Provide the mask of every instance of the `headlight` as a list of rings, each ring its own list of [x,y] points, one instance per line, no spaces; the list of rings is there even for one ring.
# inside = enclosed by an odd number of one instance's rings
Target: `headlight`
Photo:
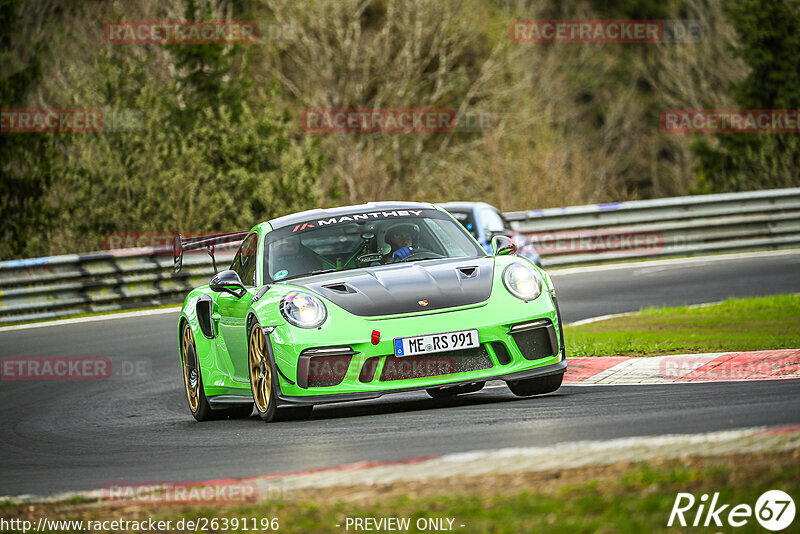
[[[542,286],[542,282],[541,278],[534,268],[520,263],[513,263],[505,268],[503,275],[503,280],[504,284],[510,293],[519,298],[526,301],[535,299],[541,294]]]
[[[280,309],[282,314],[290,324],[302,328],[314,328],[319,326],[325,321],[327,314],[325,306],[319,299],[312,295],[301,292],[292,292],[283,297],[280,304]]]

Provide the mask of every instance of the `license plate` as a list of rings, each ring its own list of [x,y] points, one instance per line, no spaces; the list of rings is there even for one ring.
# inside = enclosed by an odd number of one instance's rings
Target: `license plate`
[[[394,339],[395,356],[400,357],[465,349],[479,347],[478,330],[475,329],[466,330]]]

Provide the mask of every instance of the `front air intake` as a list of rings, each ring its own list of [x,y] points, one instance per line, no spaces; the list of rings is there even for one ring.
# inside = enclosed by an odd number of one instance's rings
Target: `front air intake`
[[[528,360],[536,360],[552,356],[557,353],[558,343],[554,326],[549,320],[545,319],[526,323],[518,324],[513,327],[509,333],[514,340],[523,357]]]
[[[481,345],[480,347],[448,352],[399,357],[392,355],[386,357],[380,377],[382,382],[453,374],[491,368],[493,364],[485,347]]]
[[[492,342],[491,346],[494,351],[498,361],[502,365],[508,365],[511,361],[511,357],[505,343],[501,342]]]
[[[306,349],[299,355],[297,371],[298,375],[298,385],[303,388],[312,387],[327,387],[339,385],[345,379],[352,357],[359,353],[348,347],[331,347],[325,348]]]

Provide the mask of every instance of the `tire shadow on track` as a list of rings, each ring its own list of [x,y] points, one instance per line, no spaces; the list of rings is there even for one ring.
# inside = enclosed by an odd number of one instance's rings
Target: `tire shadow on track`
[[[323,405],[315,406],[311,420],[345,419],[355,417],[419,412],[461,408],[499,406],[510,403],[529,402],[564,396],[567,393],[560,390],[554,393],[530,397],[516,397],[507,390],[502,388],[493,388],[484,391],[442,399],[433,399],[425,397],[417,398],[411,398],[407,397],[394,399],[388,397],[367,401],[361,401],[356,403]]]
[[[387,415],[411,414],[417,412],[434,412],[438,410],[503,407],[521,403],[537,403],[543,408],[552,408],[559,402],[554,400],[569,395],[569,388],[548,394],[529,397],[516,397],[504,388],[490,388],[484,391],[442,399],[433,399],[426,396],[424,392],[407,393],[394,396],[390,395],[376,399],[316,405],[310,418],[306,419],[284,416],[270,423],[270,427],[287,423],[297,425],[307,422],[312,425],[314,421],[329,420],[346,420],[352,418]],[[254,423],[263,424],[254,414],[247,418],[205,422],[199,424],[204,428],[227,428],[231,426],[242,428],[243,423]],[[179,423],[180,427],[190,429],[197,424],[187,413],[188,419]]]

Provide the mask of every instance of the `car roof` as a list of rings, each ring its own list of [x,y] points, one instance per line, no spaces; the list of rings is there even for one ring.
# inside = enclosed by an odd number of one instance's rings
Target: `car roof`
[[[437,205],[449,211],[470,211],[478,207],[489,207],[495,209],[494,206],[484,202],[455,201],[454,201],[453,202],[437,203]]]
[[[310,220],[317,219],[342,216],[374,211],[406,210],[413,209],[438,209],[432,203],[412,202],[386,201],[380,202],[371,202],[359,205],[346,206],[324,209],[314,209],[287,215],[273,219],[268,222],[273,229],[277,229]]]

